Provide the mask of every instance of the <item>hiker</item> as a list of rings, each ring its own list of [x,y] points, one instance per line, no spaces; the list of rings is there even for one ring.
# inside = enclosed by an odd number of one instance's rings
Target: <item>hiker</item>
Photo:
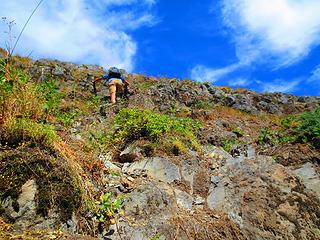
[[[118,96],[121,94],[126,94],[128,90],[127,89],[127,88],[129,84],[122,73],[122,71],[115,67],[110,67],[107,74],[104,75],[95,79],[94,79],[93,83],[94,89],[95,92],[95,83],[99,81],[104,80],[104,86],[108,86],[111,100],[111,103],[116,103],[117,94]]]

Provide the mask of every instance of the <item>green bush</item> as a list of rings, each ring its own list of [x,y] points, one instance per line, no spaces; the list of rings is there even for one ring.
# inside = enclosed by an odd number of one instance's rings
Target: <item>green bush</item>
[[[307,112],[301,115],[299,119],[300,121],[296,129],[296,131],[298,135],[298,140],[299,140],[305,143],[309,142],[311,143],[318,148],[320,147],[320,107],[318,107],[318,108],[311,112]]]
[[[59,90],[57,82],[53,81],[44,81],[44,82],[37,85],[37,90],[45,99],[45,103],[44,101],[43,107],[45,110],[47,114],[53,113],[51,114],[57,114],[59,111],[60,104],[63,96],[64,95],[60,93]]]
[[[120,196],[116,197],[113,201],[111,198],[112,196],[112,192],[108,192],[106,193],[100,197],[99,201],[96,201],[92,209],[97,217],[99,221],[99,222],[104,223],[106,222],[110,224],[114,224],[115,223],[114,219],[117,212],[121,207],[124,201],[124,198]]]
[[[58,139],[58,137],[55,130],[53,126],[49,124],[36,123],[36,122],[30,119],[27,119],[23,118],[21,119],[15,119],[11,120],[7,126],[6,133],[6,138],[11,139],[17,138],[21,140],[22,141],[29,141],[29,140],[49,146],[56,140]]]
[[[297,122],[298,122],[298,118],[294,116],[290,115],[282,119],[280,123],[281,123],[282,128],[289,129],[287,128],[291,128],[295,126],[296,126]]]
[[[235,139],[222,139],[221,141],[221,145],[224,150],[229,153],[231,153],[231,151],[233,147],[237,142]]]
[[[240,138],[244,136],[244,132],[241,128],[237,127],[235,128],[234,128],[232,132],[235,134],[236,134],[237,137]]]
[[[154,113],[148,110],[140,111],[135,109],[131,109],[123,108],[117,115],[115,119],[115,123],[116,129],[114,136],[114,141],[117,142],[130,141],[135,140],[141,138],[145,138],[154,142],[158,142],[161,140],[172,141],[179,140],[190,146],[190,147],[197,148],[199,147],[198,141],[196,137],[195,132],[201,127],[200,123],[189,118],[183,118],[171,117],[167,115]]]
[[[264,128],[260,129],[260,132],[257,142],[259,145],[266,145],[264,144],[274,145],[275,141],[275,137],[273,132],[268,128]]]

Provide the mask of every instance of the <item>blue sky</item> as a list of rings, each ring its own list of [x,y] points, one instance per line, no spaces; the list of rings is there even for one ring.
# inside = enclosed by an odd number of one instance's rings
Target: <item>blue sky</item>
[[[130,72],[141,73],[148,75],[174,77],[182,79],[186,78],[201,82],[209,81],[215,85],[247,88],[262,92],[285,92],[300,95],[320,96],[320,0],[203,0],[199,1],[185,0],[45,0],[29,24],[19,44],[16,52],[23,55],[31,53],[33,58],[54,58],[70,62],[96,64],[107,67],[115,65],[126,69]],[[0,15],[16,21],[14,33],[16,36],[38,1],[34,0],[1,0]],[[3,47],[8,35],[4,33],[6,26],[3,22],[0,26],[0,43]]]

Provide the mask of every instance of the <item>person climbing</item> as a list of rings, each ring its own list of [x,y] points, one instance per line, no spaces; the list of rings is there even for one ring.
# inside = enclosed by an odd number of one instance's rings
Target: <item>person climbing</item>
[[[116,103],[117,98],[117,94],[119,97],[122,93],[122,95],[126,95],[128,91],[128,86],[129,84],[121,70],[115,67],[110,67],[107,73],[107,74],[104,75],[100,77],[98,77],[93,80],[93,84],[94,90],[96,93],[95,83],[104,80],[104,86],[108,86],[111,100],[111,103]]]

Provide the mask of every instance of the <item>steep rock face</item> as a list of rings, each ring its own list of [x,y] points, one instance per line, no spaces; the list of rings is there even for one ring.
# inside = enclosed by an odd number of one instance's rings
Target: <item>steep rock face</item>
[[[264,156],[244,157],[232,158],[230,156],[220,161],[221,165],[213,171],[212,182],[210,188],[210,193],[207,199],[208,207],[214,209],[221,209],[229,214],[231,219],[238,223],[243,231],[252,239],[276,239],[281,236],[284,239],[318,239],[320,236],[318,231],[319,227],[320,196],[318,191],[319,177],[315,173],[316,166],[308,165],[298,170],[293,171],[279,164],[275,163],[272,157]]]
[[[75,183],[67,162],[61,156],[43,149],[20,149],[4,148],[0,154],[0,177],[4,176],[6,181],[0,181],[1,196],[5,200],[0,207],[0,215],[14,224],[19,230],[29,228],[39,229],[60,227],[71,232],[79,232],[81,224],[86,226],[90,234],[100,239],[267,239],[320,239],[319,152],[305,144],[285,144],[266,149],[262,151],[255,144],[260,128],[271,125],[272,120],[260,121],[259,114],[270,113],[286,114],[299,112],[315,108],[319,103],[320,99],[315,97],[300,97],[278,93],[268,94],[261,94],[241,89],[218,88],[207,84],[200,84],[185,80],[155,78],[129,74],[128,78],[131,83],[129,100],[123,100],[117,105],[104,104],[106,92],[104,86],[98,94],[99,102],[86,116],[80,115],[68,128],[57,124],[58,133],[67,142],[75,144],[75,149],[85,156],[80,160],[88,172],[83,172],[83,180],[94,183],[85,188]],[[146,145],[141,141],[121,143],[115,153],[104,146],[112,120],[123,107],[139,109],[149,109],[175,116],[189,117],[202,120],[204,125],[197,135],[202,145],[202,151],[187,149],[184,154],[146,151]],[[96,76],[102,74],[102,68],[96,66],[78,65],[48,60],[40,60],[32,63],[27,69],[36,81],[59,80],[61,89],[69,88],[64,101],[77,100],[69,109],[92,98],[91,80]],[[84,191],[93,192],[89,203],[95,202],[103,194],[110,191],[115,196],[123,196],[125,200],[115,219],[116,225],[101,224],[92,212],[88,212],[82,224],[74,216],[81,201],[79,193],[80,187]],[[93,148],[89,143],[96,140],[100,150],[90,155],[84,155]],[[218,146],[226,145],[235,140],[239,141],[227,152]],[[10,184],[10,179],[15,183],[14,190]],[[241,126],[243,133],[234,130]],[[14,172],[16,177],[9,176],[10,171]],[[228,106],[219,110],[216,106]],[[52,187],[56,192],[49,190],[48,186]]]
[[[188,161],[183,161],[172,167],[174,160],[166,159],[160,163],[159,169],[177,169],[181,174],[181,178],[176,178],[174,182],[164,174],[155,172],[155,164],[151,164],[146,160],[126,164],[122,172],[135,178],[129,199],[125,202],[118,229],[111,239],[119,239],[117,233],[125,239],[148,239],[158,232],[165,239],[212,239],[319,239],[320,201],[319,189],[320,181],[318,173],[319,167],[310,163],[297,167],[286,167],[275,162],[272,157],[261,155],[256,155],[253,147],[249,147],[246,154],[234,158],[222,149],[211,147],[206,150],[206,157],[192,162]],[[211,234],[205,235],[202,231],[212,223],[217,221],[221,221],[230,226],[218,233],[217,225],[211,229]],[[200,224],[197,229],[193,229],[188,226],[188,230],[179,232],[179,225],[187,222],[196,225]],[[237,232],[236,236],[228,235],[233,231]],[[210,220],[204,216],[215,216]],[[206,178],[211,179],[207,184]],[[171,235],[176,231],[178,235]],[[183,222],[178,222],[183,218]]]

